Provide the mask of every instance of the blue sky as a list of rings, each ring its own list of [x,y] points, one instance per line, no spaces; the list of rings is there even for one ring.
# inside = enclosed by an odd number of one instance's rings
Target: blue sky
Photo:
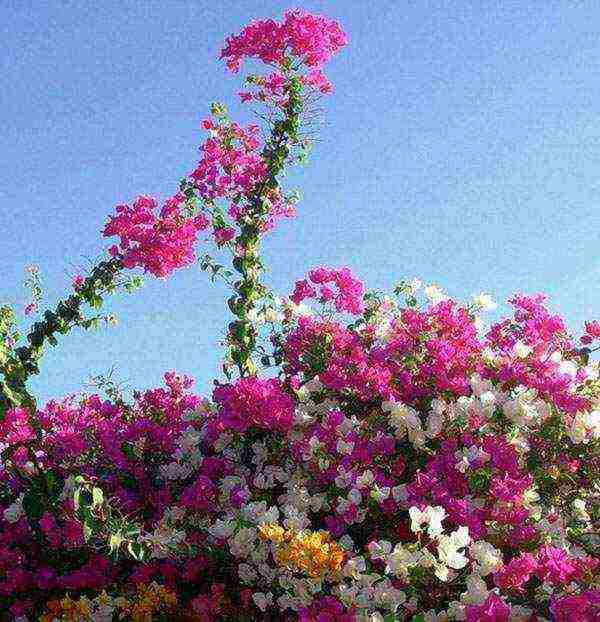
[[[0,12],[0,109],[3,113],[0,160],[0,273],[4,300],[21,308],[26,301],[24,267],[32,262],[41,265],[47,303],[52,304],[68,290],[71,276],[106,246],[98,233],[114,205],[147,193],[162,199],[175,191],[179,179],[194,166],[202,136],[200,122],[212,101],[224,101],[237,113],[238,78],[230,76],[216,59],[223,39],[254,18],[279,17],[286,8],[298,6],[339,19],[350,36],[350,46],[327,67],[337,90],[328,101],[327,121],[310,163],[289,176],[286,185],[300,188],[304,196],[297,220],[283,224],[266,241],[270,285],[284,294],[312,265],[348,265],[373,288],[390,288],[400,277],[415,276],[442,284],[451,295],[465,298],[484,289],[502,301],[517,291],[546,293],[574,330],[599,307],[600,137],[599,5],[596,1],[495,2],[361,1],[345,0],[291,4],[268,1],[56,1],[3,0]],[[228,320],[223,289],[211,286],[199,269],[191,267],[165,282],[149,278],[142,292],[113,300],[107,309],[119,315],[118,327],[71,335],[45,357],[41,375],[31,383],[42,400],[80,390],[90,376],[116,368],[121,379],[140,389],[160,384],[164,370],[174,369],[197,376],[199,390],[207,390],[218,371],[218,344]]]

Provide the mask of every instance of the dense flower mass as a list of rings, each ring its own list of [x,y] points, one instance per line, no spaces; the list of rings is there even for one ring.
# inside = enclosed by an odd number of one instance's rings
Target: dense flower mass
[[[119,205],[116,209],[116,214],[110,217],[103,231],[105,237],[120,236],[120,244],[111,248],[112,255],[121,258],[126,268],[142,267],[147,271],[159,277],[169,276],[174,270],[192,264],[196,258],[194,250],[198,232],[208,226],[208,220],[201,214],[195,217],[186,216],[183,206],[185,196],[177,194],[165,203],[159,215],[154,212],[158,206],[154,198],[143,196],[138,197],[132,205]]]
[[[262,379],[254,377],[242,378],[232,385],[220,385],[213,391],[213,399],[221,406],[221,414],[219,421],[224,427],[240,432],[244,432],[250,428],[255,427],[270,430],[277,430],[286,431],[292,426],[294,414],[294,403],[290,396],[282,390],[280,382],[275,379]]]
[[[264,181],[267,171],[266,163],[258,151],[261,145],[259,134],[260,129],[256,124],[244,128],[235,123],[229,124],[219,123],[211,118],[206,118],[203,123],[203,127],[212,133],[201,147],[202,157],[195,170],[190,175],[201,197],[209,201],[225,197],[231,201],[235,201],[250,191],[258,184]]]
[[[257,58],[267,64],[282,66],[288,53],[294,56],[310,67],[317,68],[322,66],[349,42],[339,23],[326,17],[314,15],[301,10],[286,11],[282,22],[271,20],[259,20],[250,24],[238,35],[229,37],[221,53],[221,57],[226,59],[228,68],[232,71],[237,72],[245,58]]]
[[[354,277],[350,269],[346,267],[338,270],[320,266],[309,273],[308,278],[297,282],[291,299],[297,305],[307,299],[316,298],[323,302],[332,302],[337,310],[355,314],[360,314],[364,309],[363,300],[364,288],[362,283]]]
[[[35,437],[35,433],[30,423],[29,415],[25,409],[21,408],[14,408],[6,412],[2,421],[0,421],[0,443],[6,446],[14,445],[27,442],[31,440]]]
[[[191,379],[167,373],[166,387],[139,394],[133,403],[91,396],[50,403],[38,415],[42,438],[33,462],[26,454],[3,466],[0,476],[13,501],[4,501],[0,526],[0,592],[15,619],[84,619],[88,610],[149,620],[132,612],[189,612],[192,620],[234,620],[242,609],[252,618],[378,620],[394,615],[396,620],[597,620],[600,609],[598,533],[600,509],[594,487],[600,468],[598,365],[574,358],[575,344],[541,300],[520,298],[515,317],[499,321],[482,337],[472,310],[449,298],[423,304],[367,295],[364,312],[348,326],[329,311],[291,306],[281,316],[273,355],[281,358],[279,378],[244,377],[216,387],[211,401],[190,394]],[[508,380],[505,373],[533,354],[514,345],[520,339],[540,352],[557,353],[574,368],[559,393]],[[1,428],[3,446],[33,437],[23,409],[14,409]],[[103,491],[95,509],[83,514],[73,502],[80,475]],[[41,511],[26,484],[27,477],[36,480],[51,473],[50,504]],[[312,284],[324,283],[336,272],[320,268],[308,277]],[[567,406],[580,399],[586,410],[571,412]]]
[[[257,125],[237,125],[217,104],[202,126],[208,132],[199,163],[158,213],[156,200],[143,196],[110,216],[103,235],[121,238],[104,268],[73,279],[71,296],[32,328],[25,347],[19,348],[10,310],[0,309],[0,619],[9,622],[291,621],[308,622],[600,622],[600,366],[591,347],[600,337],[600,322],[588,322],[580,339],[573,337],[542,295],[514,295],[511,314],[486,329],[482,314],[496,307],[489,294],[480,293],[467,305],[416,279],[398,284],[392,295],[368,291],[349,268],[317,267],[296,284],[290,298],[278,298],[261,283],[260,239],[279,218],[293,215],[294,203],[279,186],[278,176],[301,141],[298,128],[308,92],[332,90],[320,67],[347,42],[337,22],[297,10],[286,13],[282,22],[257,21],[227,41],[222,55],[234,72],[247,57],[275,66],[274,73],[250,79],[255,90],[242,98],[274,105],[271,133],[264,139]],[[211,228],[216,253],[234,255],[230,272],[209,255],[200,264],[233,288],[222,379],[216,379],[210,399],[194,395],[192,378],[169,371],[163,387],[124,395],[118,384],[104,378],[97,393],[81,393],[37,407],[24,382],[36,370],[44,339],[52,343],[74,323],[84,325],[83,300],[97,306],[99,284],[110,290],[116,270],[139,267],[161,278],[193,262],[198,233]]]

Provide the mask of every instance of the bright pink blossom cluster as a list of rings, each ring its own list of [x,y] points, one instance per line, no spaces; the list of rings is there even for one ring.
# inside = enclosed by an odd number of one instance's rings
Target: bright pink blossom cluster
[[[35,437],[35,432],[30,423],[29,415],[26,409],[22,408],[9,409],[4,415],[4,419],[0,421],[0,442],[9,445],[13,445],[21,443],[25,443],[31,440]]]
[[[263,379],[252,376],[240,379],[232,384],[218,386],[213,392],[213,398],[221,406],[219,422],[227,429],[243,432],[251,428],[258,428],[283,431],[287,430],[292,426],[294,414],[294,403],[290,396],[284,391],[279,380],[275,379]]]
[[[286,73],[290,68],[299,69],[298,64],[305,65],[309,70],[299,76],[303,85],[323,94],[330,94],[333,90],[333,85],[323,72],[322,67],[331,57],[339,52],[348,42],[347,36],[338,23],[325,17],[313,15],[301,10],[285,12],[283,21],[267,20],[256,21],[248,26],[238,35],[229,38],[220,56],[226,59],[228,68],[234,72],[238,72],[245,58],[257,58],[266,63],[277,67],[277,71],[264,76],[253,76],[247,79],[248,84],[255,90],[247,90],[240,93],[242,102],[254,101],[270,103],[283,108],[287,101],[287,96],[284,88],[288,80]]]
[[[160,213],[156,214],[157,203],[155,199],[145,196],[138,197],[131,206],[126,204],[117,206],[115,215],[110,217],[103,231],[105,237],[118,236],[121,244],[111,247],[111,255],[121,258],[126,268],[142,267],[147,271],[159,277],[167,277],[175,270],[193,263],[196,259],[194,248],[199,231],[206,228],[209,223],[206,217],[201,214],[194,217],[186,216],[184,208],[185,196],[178,194],[166,201]]]
[[[294,291],[290,298],[296,305],[307,299],[317,299],[324,303],[332,302],[337,310],[359,315],[364,309],[363,299],[364,287],[361,281],[356,278],[348,267],[337,269],[322,266],[309,271],[308,278],[296,282]]]
[[[551,606],[551,610],[556,622],[597,622],[600,618],[600,590],[588,590],[578,595],[569,595],[562,598],[555,598]]]
[[[385,399],[395,397],[411,403],[429,395],[445,392],[462,395],[469,391],[468,376],[476,371],[482,344],[478,338],[474,320],[466,311],[450,299],[424,310],[404,309],[389,327],[389,337],[384,344],[376,339],[371,325],[366,325],[362,336],[331,320],[320,321],[307,317],[301,318],[295,328],[288,335],[284,346],[291,372],[309,371],[317,354],[322,358],[320,380],[333,389],[351,389],[359,395],[368,394],[374,390]],[[311,283],[301,281],[292,298],[295,302],[313,291]]]
[[[245,128],[236,123],[221,123],[210,117],[203,121],[203,127],[213,133],[201,146],[202,158],[190,176],[202,198],[209,201],[220,198],[224,198],[235,201],[252,191],[259,183],[264,181],[267,170],[265,162],[259,152],[261,145],[259,126],[253,124]]]
[[[235,223],[241,223],[246,215],[254,193],[264,183],[267,173],[267,165],[260,151],[262,144],[259,136],[260,130],[257,125],[241,126],[236,123],[230,123],[217,118],[209,117],[203,121],[203,127],[212,133],[201,146],[202,158],[189,177],[193,183],[200,197],[209,205],[213,205],[216,200],[223,199],[229,203],[228,213]],[[289,218],[295,215],[295,206],[284,198],[278,188],[265,193],[264,204],[269,206],[268,213],[264,215],[261,225],[263,232],[272,229],[280,218]],[[235,238],[235,228],[219,220],[214,226],[213,234],[217,244],[221,245]]]
[[[229,37],[221,53],[221,58],[226,58],[228,67],[232,72],[237,72],[245,58],[257,58],[267,64],[282,66],[287,55],[291,54],[310,67],[321,67],[347,44],[348,39],[339,23],[326,17],[314,15],[301,10],[286,11],[282,22],[271,20],[261,20],[251,23],[238,35]]]
[[[497,360],[493,367],[482,372],[485,376],[496,377],[508,386],[519,384],[539,391],[541,395],[548,396],[560,407],[572,413],[589,408],[589,402],[585,397],[574,392],[573,388],[585,378],[586,371],[565,363],[577,350],[561,317],[550,313],[544,303],[546,297],[542,294],[532,296],[518,295],[509,301],[515,308],[514,316],[495,324],[487,335],[487,345],[497,356]]]
[[[584,345],[588,345],[600,339],[600,321],[596,321],[585,322],[585,331],[584,335],[579,339]]]
[[[472,605],[466,608],[466,618],[467,622],[510,622],[511,607],[500,597],[492,593],[485,602],[479,605]]]

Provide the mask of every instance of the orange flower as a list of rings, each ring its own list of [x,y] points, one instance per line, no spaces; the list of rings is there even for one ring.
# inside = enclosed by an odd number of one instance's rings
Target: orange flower
[[[345,553],[342,547],[333,540],[328,532],[321,531],[317,532],[298,532],[292,529],[286,530],[276,524],[269,524],[260,526],[259,533],[262,539],[271,541],[276,545],[275,556],[277,561],[280,565],[292,570],[299,570],[313,577],[322,577],[327,574],[336,574],[340,571],[345,558]]]

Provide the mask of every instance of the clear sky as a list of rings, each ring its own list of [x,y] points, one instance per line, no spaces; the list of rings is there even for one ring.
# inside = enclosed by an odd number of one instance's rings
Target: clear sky
[[[265,242],[270,269],[269,282],[283,294],[313,265],[348,265],[373,288],[390,288],[400,277],[413,276],[440,283],[453,296],[466,297],[483,290],[503,301],[516,291],[546,292],[573,329],[594,316],[600,302],[598,236],[600,221],[600,4],[596,1],[429,1],[340,0],[324,2],[304,1],[296,5],[339,19],[350,36],[350,45],[326,69],[337,90],[328,101],[327,121],[310,163],[289,177],[288,183],[304,193],[297,220],[283,224]],[[46,0],[3,0],[0,4],[0,140],[0,275],[4,299],[22,308],[27,296],[22,284],[26,264],[41,265],[48,303],[52,304],[69,289],[70,276],[107,246],[98,233],[114,205],[148,193],[164,200],[196,163],[201,121],[211,101],[222,100],[235,110],[240,83],[217,62],[221,41],[253,18],[276,17],[295,4],[267,1]],[[89,377],[116,367],[120,378],[139,388],[159,385],[165,370],[174,369],[197,376],[200,391],[210,387],[221,355],[217,346],[228,320],[223,289],[212,287],[197,267],[179,272],[166,283],[149,277],[142,292],[115,300],[107,309],[119,315],[120,325],[94,333],[75,332],[48,353],[33,386],[43,399],[80,390]]]

